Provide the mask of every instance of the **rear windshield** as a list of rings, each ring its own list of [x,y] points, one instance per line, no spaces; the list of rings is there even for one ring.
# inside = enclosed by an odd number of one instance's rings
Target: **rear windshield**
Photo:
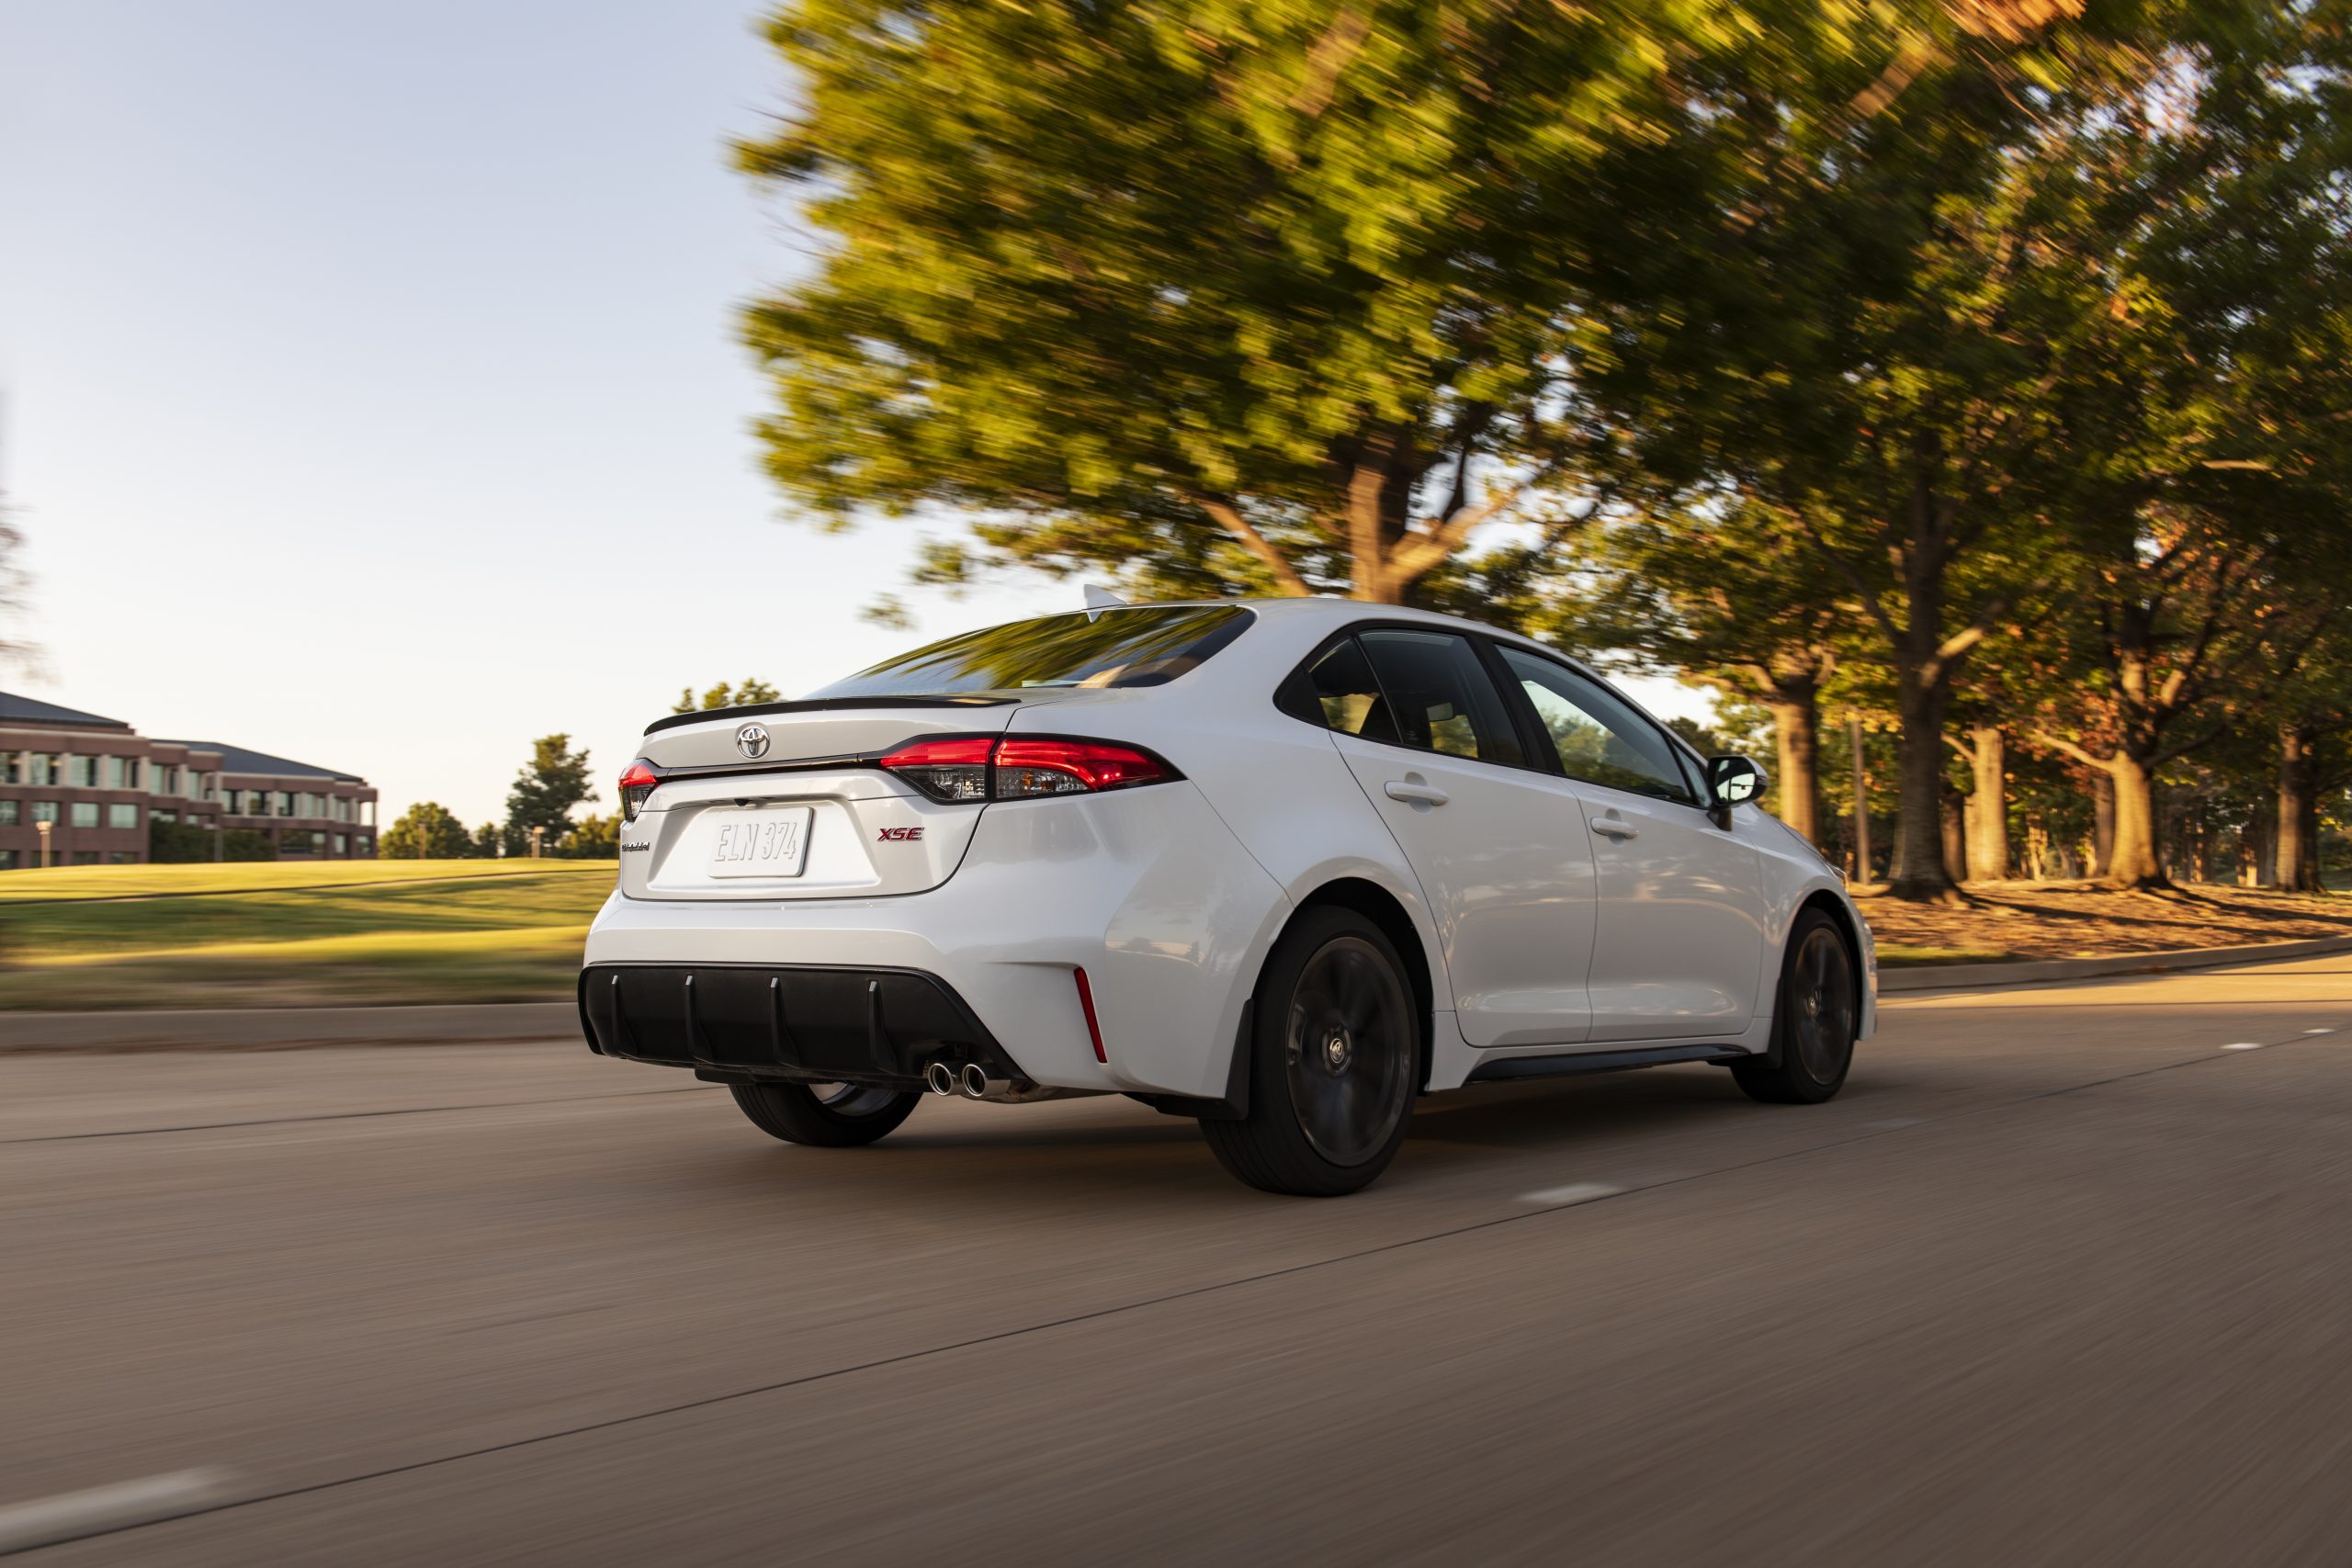
[[[1159,606],[1122,608],[1050,616],[967,633],[890,660],[808,694],[810,699],[947,694],[1046,687],[1128,688],[1162,684],[1190,671],[1238,637],[1253,617],[1238,606]]]

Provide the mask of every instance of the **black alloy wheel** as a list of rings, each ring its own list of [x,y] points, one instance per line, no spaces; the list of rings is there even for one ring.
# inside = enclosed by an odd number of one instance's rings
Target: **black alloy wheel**
[[[835,1083],[808,1085],[779,1082],[729,1086],[737,1104],[754,1125],[780,1140],[812,1146],[842,1147],[871,1144],[893,1131],[906,1120],[922,1096],[882,1088]]]
[[[1253,1008],[1250,1110],[1246,1119],[1201,1122],[1206,1142],[1227,1171],[1253,1188],[1283,1194],[1329,1197],[1360,1190],[1385,1170],[1402,1142],[1420,1080],[1420,1023],[1402,964],[1384,932],[1351,909],[1323,908],[1307,910],[1291,926],[1270,956]]]
[[[1751,1098],[1770,1103],[1820,1103],[1837,1095],[1849,1071],[1860,1022],[1860,989],[1852,950],[1835,919],[1818,908],[1802,911],[1793,927],[1785,956],[1774,1021],[1775,1064],[1764,1057],[1734,1063],[1734,1077]]]

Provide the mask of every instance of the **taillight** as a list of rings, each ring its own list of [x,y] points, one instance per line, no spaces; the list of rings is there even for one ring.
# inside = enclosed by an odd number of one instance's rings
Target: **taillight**
[[[660,777],[643,759],[632,762],[619,779],[619,791],[625,821],[635,821],[645,801],[660,783]]]
[[[1002,737],[936,737],[917,741],[878,759],[880,766],[908,779],[933,799],[949,802],[1002,800],[1115,790],[1181,778],[1174,767],[1148,751],[1127,745],[1074,738]]]
[[[998,744],[994,759],[997,773],[993,796],[999,799],[1115,789],[1159,782],[1175,775],[1172,769],[1154,756],[1133,748],[1104,742],[1056,739],[1008,738]]]
[[[945,802],[976,801],[989,799],[989,771],[993,740],[985,736],[940,738],[917,741],[880,758],[880,766],[908,779],[933,798]]]

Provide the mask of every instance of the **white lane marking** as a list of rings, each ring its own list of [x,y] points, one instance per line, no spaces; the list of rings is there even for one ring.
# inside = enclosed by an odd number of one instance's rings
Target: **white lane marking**
[[[2247,1051],[2264,1048],[2263,1043],[2234,1043],[2222,1045],[2222,1049],[2228,1051]]]
[[[1894,1118],[1867,1122],[1868,1127],[1879,1130],[1898,1130],[1920,1124],[1924,1122],[1924,1118]]]
[[[21,1551],[174,1516],[222,1494],[229,1480],[228,1472],[216,1469],[198,1469],[134,1480],[0,1507],[0,1554]]]
[[[1617,1186],[1597,1183],[1577,1183],[1522,1194],[1519,1201],[1523,1202],[1549,1206],[1564,1206],[1589,1201],[1619,1194],[1625,1190]]]

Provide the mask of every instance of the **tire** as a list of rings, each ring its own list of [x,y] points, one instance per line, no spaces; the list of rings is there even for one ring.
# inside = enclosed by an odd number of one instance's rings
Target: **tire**
[[[810,1146],[846,1147],[870,1145],[895,1130],[908,1118],[922,1096],[918,1093],[848,1085],[807,1086],[794,1082],[730,1085],[735,1101],[753,1124],[779,1140]]]
[[[1802,910],[1793,925],[1785,953],[1776,999],[1771,1052],[1768,1055],[1737,1062],[1730,1069],[1740,1088],[1753,1100],[1768,1103],[1811,1104],[1825,1102],[1838,1094],[1849,1071],[1860,1016],[1860,994],[1853,952],[1838,920],[1817,908]]]
[[[1225,1170],[1251,1188],[1288,1196],[1336,1196],[1361,1190],[1385,1170],[1404,1139],[1420,1077],[1420,1025],[1405,970],[1387,937],[1369,920],[1348,909],[1320,907],[1304,913],[1274,945],[1252,1006],[1250,1114],[1242,1120],[1202,1120],[1204,1137]]]

